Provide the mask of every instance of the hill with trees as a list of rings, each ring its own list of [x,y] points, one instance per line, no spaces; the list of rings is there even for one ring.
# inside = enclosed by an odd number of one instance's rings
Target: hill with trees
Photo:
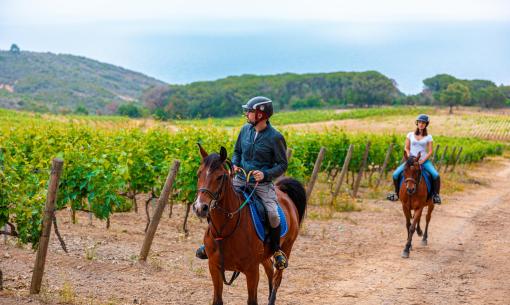
[[[89,59],[84,57],[71,55],[22,51],[15,43],[8,51],[0,51],[0,107],[45,112],[57,112],[64,113],[75,112],[82,113],[86,112],[104,114],[116,113],[119,106],[130,103],[139,104],[141,94],[150,87],[161,85],[165,85],[165,83],[154,78],[116,66]]]
[[[365,72],[346,72],[303,74],[295,74],[289,73],[264,76],[249,75],[235,76],[208,82],[196,82],[186,85],[180,85],[160,86],[147,91],[142,98],[146,107],[156,116],[164,119],[176,118],[221,117],[234,115],[239,113],[239,106],[255,95],[264,95],[273,99],[276,110],[291,109],[352,106],[359,107],[392,104],[405,96],[398,90],[395,82],[377,71],[367,71]]]
[[[510,106],[510,86],[499,85],[498,87],[493,81],[477,79],[471,80],[459,79],[453,76],[446,74],[439,74],[423,80],[424,88],[423,92],[417,95],[411,95],[406,98],[406,104],[437,105],[442,105],[450,107],[450,112],[453,112],[453,106],[475,106],[487,108],[498,108]]]

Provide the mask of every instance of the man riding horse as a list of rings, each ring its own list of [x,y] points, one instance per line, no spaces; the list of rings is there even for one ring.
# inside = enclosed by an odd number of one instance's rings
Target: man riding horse
[[[282,134],[270,124],[269,119],[273,113],[272,101],[265,97],[260,96],[250,99],[243,107],[248,122],[242,128],[237,139],[232,160],[234,172],[237,173],[233,180],[234,188],[239,189],[247,184],[251,187],[255,188],[255,192],[260,198],[267,212],[270,226],[269,241],[274,260],[274,266],[281,270],[288,266],[287,258],[280,248],[280,219],[277,208],[278,204],[277,197],[273,180],[282,175],[287,170],[286,142]],[[208,258],[203,245],[196,252],[197,257],[203,259]],[[243,171],[252,173],[249,178],[242,174]]]

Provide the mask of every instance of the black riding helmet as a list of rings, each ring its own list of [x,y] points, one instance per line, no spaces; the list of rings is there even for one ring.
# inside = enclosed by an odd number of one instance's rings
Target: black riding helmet
[[[419,122],[417,121],[421,121],[426,123],[426,126],[430,125],[429,124],[429,116],[425,114],[421,114],[417,116],[416,120],[416,124]]]
[[[262,96],[258,96],[253,98],[252,98],[244,105],[242,107],[245,112],[252,110],[257,111],[263,112],[266,116],[268,120],[272,115],[273,113],[273,108],[272,101],[268,98]]]

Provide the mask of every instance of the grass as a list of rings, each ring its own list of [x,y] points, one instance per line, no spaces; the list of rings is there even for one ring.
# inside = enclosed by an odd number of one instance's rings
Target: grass
[[[62,289],[59,292],[60,299],[60,303],[67,304],[75,304],[76,300],[76,294],[74,286],[68,281],[64,281]]]
[[[97,245],[93,245],[95,246],[85,248],[85,258],[88,260],[96,260],[97,258],[97,252],[96,254]]]
[[[370,117],[376,117],[415,114],[434,111],[431,107],[421,107],[396,106],[392,107],[366,108],[343,110],[345,109],[311,109],[292,111],[277,112],[272,117],[270,122],[274,125],[283,125],[337,120],[352,119],[358,119]],[[206,126],[235,127],[242,126],[246,121],[244,116],[241,114],[237,116],[224,118],[214,118],[171,121],[180,126]]]

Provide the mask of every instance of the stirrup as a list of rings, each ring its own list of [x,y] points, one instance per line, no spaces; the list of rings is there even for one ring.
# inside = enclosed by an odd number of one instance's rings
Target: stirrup
[[[398,194],[394,193],[390,193],[387,197],[388,200],[393,201],[398,201],[399,199],[399,198]]]
[[[196,252],[195,256],[200,259],[208,259],[208,258],[207,254],[205,250],[205,246],[203,245],[201,245],[196,251]]]
[[[274,253],[273,257],[274,259],[274,267],[278,270],[282,270],[288,267],[288,261],[286,256],[283,251],[279,250],[278,250]]]
[[[439,205],[441,204],[441,199],[439,195],[440,194],[437,194],[433,195],[433,203]]]

